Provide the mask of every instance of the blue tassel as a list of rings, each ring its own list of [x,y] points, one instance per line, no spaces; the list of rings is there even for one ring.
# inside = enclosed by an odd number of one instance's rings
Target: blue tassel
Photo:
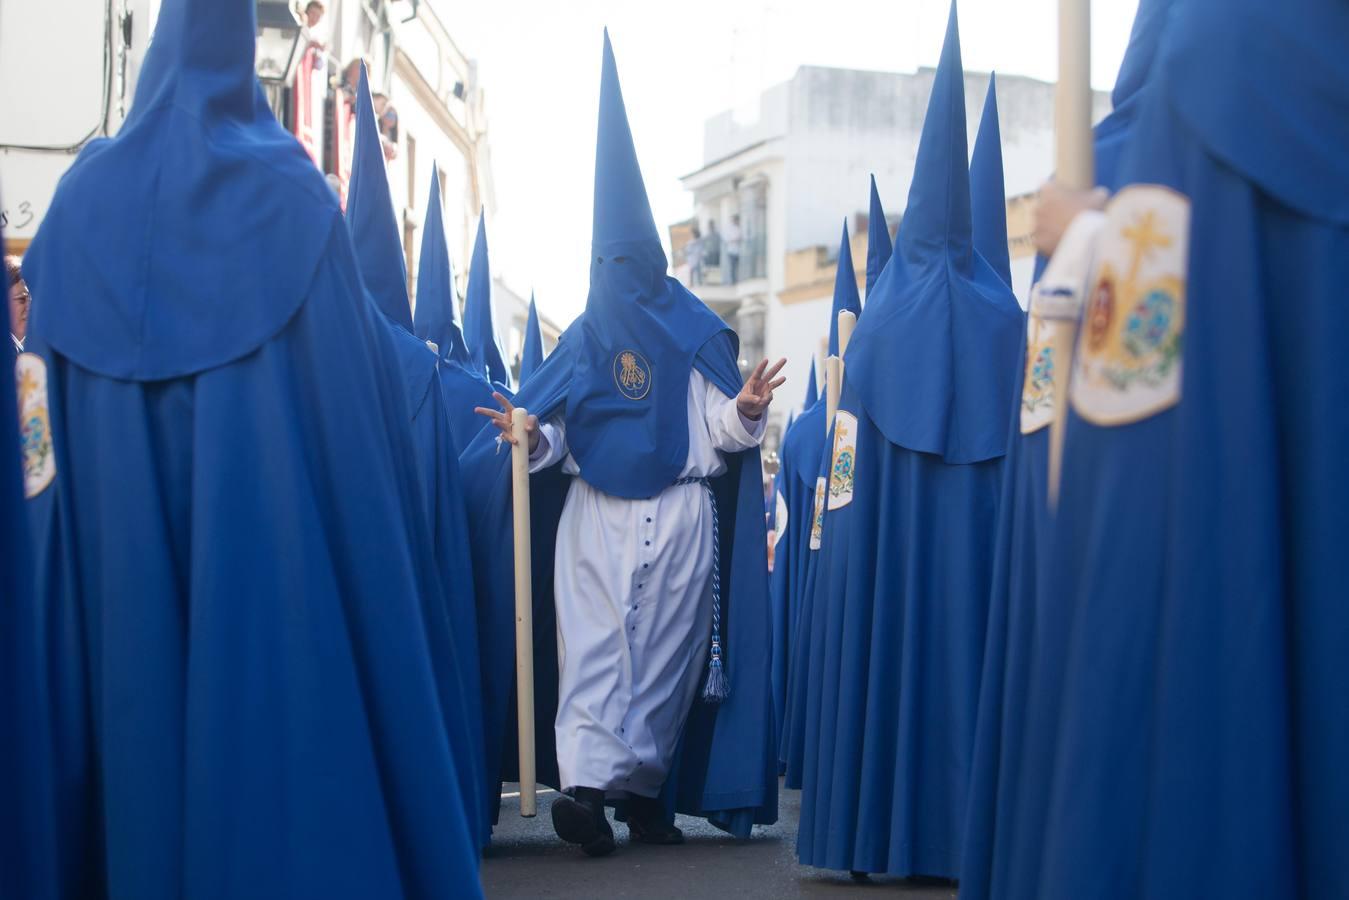
[[[703,703],[718,704],[729,697],[729,681],[720,656],[720,646],[714,642],[713,649],[713,655],[709,663],[708,675],[702,696]]]

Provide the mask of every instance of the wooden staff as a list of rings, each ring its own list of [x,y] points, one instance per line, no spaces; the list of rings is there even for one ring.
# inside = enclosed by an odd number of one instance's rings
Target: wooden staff
[[[838,329],[840,358],[844,357],[849,343],[857,322],[857,315],[850,310],[843,310],[838,315]]]
[[[534,817],[537,812],[537,798],[534,717],[534,677],[533,668],[531,544],[529,478],[528,412],[517,406],[512,413],[512,492],[513,498],[517,697],[520,799],[522,817]]]
[[[1079,190],[1088,190],[1094,185],[1094,168],[1091,126],[1090,51],[1090,0],[1059,0],[1059,70],[1055,101],[1056,181],[1066,187]],[[1060,481],[1068,404],[1068,389],[1077,332],[1077,320],[1059,319],[1052,322],[1054,418],[1051,424],[1048,473],[1048,498],[1051,507],[1056,507]]]
[[[840,402],[844,368],[842,357],[845,353],[857,321],[856,313],[845,310],[838,314],[837,328],[839,348],[839,356],[830,356],[826,361],[826,392],[827,402],[826,433],[832,428]]]
[[[831,429],[835,418],[841,397],[842,363],[840,357],[830,355],[825,362],[826,396],[826,418],[825,422],[826,434]]]

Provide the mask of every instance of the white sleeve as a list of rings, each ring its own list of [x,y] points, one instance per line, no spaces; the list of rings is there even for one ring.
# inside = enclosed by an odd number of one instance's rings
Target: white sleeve
[[[562,417],[557,416],[547,421],[539,423],[540,441],[529,459],[531,475],[557,464],[563,460],[567,454],[565,422]]]
[[[706,420],[713,445],[717,450],[724,452],[738,452],[757,446],[762,442],[766,429],[767,415],[762,416],[756,421],[747,420],[740,414],[734,398],[725,396],[710,380],[695,370],[692,377],[702,380],[705,393]]]
[[[1077,320],[1082,304],[1088,278],[1094,261],[1097,243],[1105,221],[1104,213],[1096,210],[1086,210],[1074,217],[1034,289],[1031,300],[1037,314],[1048,320]]]

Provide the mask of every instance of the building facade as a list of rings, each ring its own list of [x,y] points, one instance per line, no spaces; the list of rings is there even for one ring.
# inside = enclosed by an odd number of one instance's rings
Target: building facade
[[[754,107],[721,113],[704,123],[704,166],[681,179],[693,198],[694,216],[669,227],[676,274],[741,333],[743,366],[764,356],[787,358],[790,384],[804,386],[812,356],[818,365],[828,321],[841,228],[847,221],[859,286],[865,267],[869,176],[875,174],[893,237],[905,205],[935,69],[924,68],[912,73],[894,73],[802,66],[791,80],[765,90]],[[1026,232],[1030,219],[1027,199],[1052,170],[1054,85],[1029,78],[999,75],[997,82],[1006,191],[1015,201],[1009,208],[1009,241],[1013,258],[1013,288],[1025,304],[1034,254]],[[967,131],[971,149],[989,80],[987,73],[965,73]],[[710,234],[724,235],[734,216],[739,216],[739,255],[736,278],[731,279],[725,239],[707,240]],[[793,392],[792,403],[776,405],[768,442],[773,445],[788,414],[800,401]],[[1098,92],[1094,98],[1097,118],[1108,112],[1108,95]],[[698,253],[687,252],[697,228]],[[710,245],[721,245],[710,257]]]
[[[474,63],[455,42],[442,17],[444,0],[258,0],[258,73],[272,109],[344,199],[350,170],[354,131],[354,88],[362,60],[369,69],[372,90],[378,94],[392,196],[402,229],[410,295],[414,297],[421,238],[433,167],[439,172],[445,226],[461,301],[478,217],[485,213],[490,227],[495,208],[485,97]],[[7,252],[21,254],[40,225],[62,174],[88,141],[117,133],[133,98],[137,76],[158,14],[159,0],[0,0],[0,107],[7,112],[0,124],[0,191]],[[504,286],[511,274],[498,272],[494,299],[503,348],[519,345],[529,301]],[[546,338],[556,339],[556,327],[544,325]]]

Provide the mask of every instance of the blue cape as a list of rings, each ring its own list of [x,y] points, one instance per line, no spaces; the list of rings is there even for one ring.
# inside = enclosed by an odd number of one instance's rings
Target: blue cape
[[[495,326],[492,299],[492,284],[484,212],[480,217],[469,273],[465,304],[464,327],[473,369],[495,384],[509,387],[509,371],[504,360]]]
[[[983,413],[1005,427],[1021,315],[1010,290],[971,248],[964,103],[956,17],[954,4],[920,144],[910,204],[899,234],[904,276],[891,264],[881,273],[870,302],[849,352],[829,471],[828,502],[813,598],[801,776],[803,790],[798,855],[804,864],[837,869],[956,877],[959,869],[987,606],[1005,430],[992,441],[989,422],[967,417],[996,400],[1000,411]],[[927,347],[932,369],[910,369],[902,351]],[[937,443],[918,443],[922,423]],[[866,363],[854,366],[854,346]],[[897,367],[904,390],[894,388]]]
[[[521,355],[519,384],[522,384],[542,364],[544,357],[543,340],[535,300],[531,294],[529,310]]]
[[[722,612],[728,674],[734,689],[720,705],[694,703],[663,798],[681,813],[701,816],[739,837],[748,836],[752,825],[776,821],[777,787],[770,676],[771,629],[764,548],[766,540],[758,449],[727,456],[728,472],[712,481],[721,515]],[[496,642],[483,648],[489,749],[489,785],[515,778],[513,600],[509,453],[499,451],[493,434],[483,431],[461,455],[473,531],[484,538],[475,543],[475,570],[481,572],[479,611]],[[558,786],[553,724],[557,706],[556,626],[552,588],[556,530],[571,479],[556,467],[531,476],[531,507],[538,778],[541,783]],[[574,325],[517,397],[517,403],[543,419],[564,407],[577,369]],[[696,357],[695,366],[723,392],[733,396],[740,388],[735,339],[729,333],[718,334]]]
[[[165,0],[129,122],[117,138],[87,148],[64,178],[24,268],[39,302],[31,324],[32,348],[45,370],[55,478],[29,501],[40,612],[26,638],[42,667],[34,695],[49,718],[13,748],[54,772],[44,806],[23,812],[24,828],[51,851],[27,857],[18,896],[442,896],[479,893],[476,856],[448,738],[458,698],[443,675],[449,637],[418,486],[405,397],[393,370],[389,331],[377,327],[334,196],[302,151],[266,110],[254,77],[254,4],[240,0]]]
[[[568,445],[585,481],[604,492],[626,498],[653,497],[676,481],[688,455],[687,408],[688,385],[695,358],[714,336],[728,331],[725,322],[665,271],[667,264],[647,199],[627,119],[612,48],[606,31],[604,41],[597,145],[590,287],[585,314],[571,327],[575,370],[566,396]]]
[[[1347,103],[1344,80],[1309,85],[1307,75],[1343,67],[1335,48],[1349,21],[1342,8],[1302,3],[1274,10],[1197,0],[1177,7],[1125,159],[1127,181],[1168,186],[1189,199],[1183,393],[1176,407],[1112,429],[1071,419],[1068,449],[1094,470],[1095,483],[1080,475],[1072,512],[1081,539],[1068,542],[1068,509],[1061,510],[1062,563],[1088,593],[1075,614],[1067,647],[1060,747],[1047,827],[1042,885],[1099,896],[1341,896],[1349,889],[1340,824],[1349,805],[1349,780],[1340,761],[1349,750],[1349,716],[1342,701],[1349,627],[1343,601],[1347,569],[1339,543],[1349,491],[1341,462],[1349,439],[1338,394],[1349,381],[1333,337],[1347,324],[1342,298],[1349,238],[1339,174],[1324,170],[1325,148],[1304,142],[1318,130],[1330,141],[1342,122],[1321,126],[1314,118]],[[1269,82],[1255,86],[1234,67],[1234,53],[1249,49]],[[1130,728],[1092,713],[1104,699]],[[1122,858],[1131,862],[1107,883],[1100,868]],[[1108,530],[1110,553],[1091,552],[1091,538]],[[1239,110],[1228,101],[1227,91],[1252,89]],[[1281,141],[1279,172],[1273,166],[1271,136]],[[1110,629],[1115,643],[1104,648],[1100,629]],[[1197,110],[1200,95],[1216,109]]]
[[[973,900],[987,897],[1034,898],[1054,756],[1062,672],[1062,650],[1074,601],[1070,595],[1048,589],[1052,520],[1047,501],[1048,426],[1023,435],[1020,426],[1026,345],[1023,340],[1011,416],[1006,475],[1000,504],[994,575],[966,833],[966,850],[961,875],[962,893]],[[1140,6],[1114,92],[1115,110],[1095,128],[1096,182],[1113,190],[1119,186],[1119,152],[1125,147],[1172,0],[1146,0]]]

